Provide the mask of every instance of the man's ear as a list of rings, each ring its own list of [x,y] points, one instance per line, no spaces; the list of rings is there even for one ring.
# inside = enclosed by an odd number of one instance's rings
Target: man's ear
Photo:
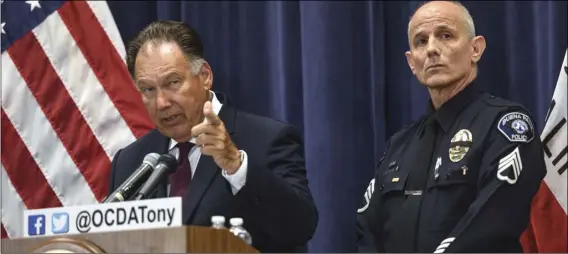
[[[205,61],[201,67],[200,76],[203,81],[205,91],[206,90],[210,90],[212,86],[213,80],[213,73],[210,65],[206,62]]]
[[[481,58],[486,48],[486,41],[484,37],[482,36],[477,36],[472,39],[472,55],[471,59],[473,63],[477,63]]]
[[[410,69],[414,75],[416,75],[415,70],[415,66],[413,61],[411,57],[411,53],[410,51],[406,51],[405,54],[407,62],[410,68]]]

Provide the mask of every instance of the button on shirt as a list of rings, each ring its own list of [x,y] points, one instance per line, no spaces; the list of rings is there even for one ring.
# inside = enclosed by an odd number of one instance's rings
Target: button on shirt
[[[248,158],[246,152],[242,150],[239,150],[241,157],[242,162],[240,167],[234,174],[230,175],[223,169],[221,169],[221,173],[224,178],[230,183],[233,195],[237,194],[240,189],[245,185],[246,181],[246,177],[248,169]],[[192,173],[193,177],[197,168],[199,160],[202,154],[200,148],[197,146],[193,146],[189,152],[188,157]],[[169,149],[169,154],[173,155],[177,160],[179,156],[179,150],[177,146],[178,142],[170,138]],[[212,108],[214,113],[218,115],[222,107],[222,105],[218,100],[213,92],[210,92],[212,99]],[[195,138],[192,138],[189,142],[195,144]],[[170,192],[170,186],[168,183],[168,197]]]

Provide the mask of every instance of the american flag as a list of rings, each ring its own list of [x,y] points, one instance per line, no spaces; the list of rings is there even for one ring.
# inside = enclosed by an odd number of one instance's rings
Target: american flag
[[[125,47],[107,3],[103,1],[1,1],[2,102],[1,121],[1,206],[2,237],[21,237],[23,210],[53,207],[91,204],[101,202],[106,193],[110,163],[117,150],[129,144],[153,127],[125,66]]]

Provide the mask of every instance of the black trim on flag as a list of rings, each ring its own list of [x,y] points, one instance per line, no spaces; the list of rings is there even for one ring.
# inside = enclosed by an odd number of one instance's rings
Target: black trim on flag
[[[561,128],[566,124],[567,120],[564,118],[562,118],[560,122],[558,122],[555,126],[545,137],[542,142],[544,145],[544,151],[549,159],[552,155],[547,145]],[[551,107],[552,110],[555,104],[554,102]]]

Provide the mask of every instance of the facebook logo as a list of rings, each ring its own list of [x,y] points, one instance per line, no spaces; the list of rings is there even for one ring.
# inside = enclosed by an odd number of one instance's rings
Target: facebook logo
[[[69,230],[69,216],[66,212],[62,212],[60,213],[54,213],[52,216],[51,225],[52,223],[52,233],[57,234],[67,233]]]
[[[45,233],[45,216],[43,215],[31,215],[29,216],[28,217],[28,235],[32,236],[37,235],[44,235]]]

